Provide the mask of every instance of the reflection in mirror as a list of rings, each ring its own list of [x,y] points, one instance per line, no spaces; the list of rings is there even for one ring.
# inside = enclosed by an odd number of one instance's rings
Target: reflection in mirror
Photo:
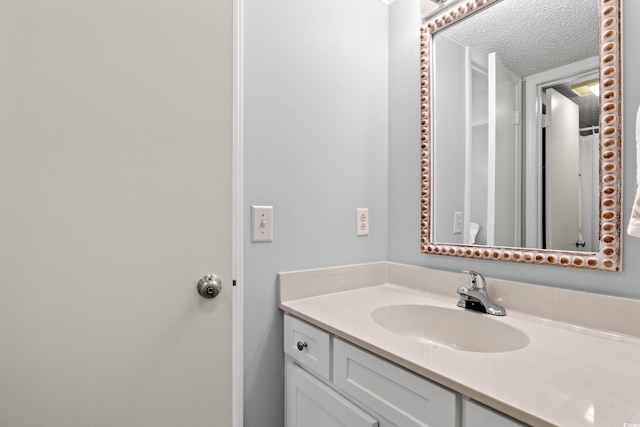
[[[598,74],[596,70],[588,75],[573,76],[571,81],[542,87],[541,106],[543,121],[539,143],[541,151],[541,163],[536,169],[540,174],[532,174],[531,178],[540,183],[541,195],[539,234],[530,236],[526,243],[530,246],[546,249],[575,250],[594,252],[598,250],[599,237],[598,232],[598,201],[597,196],[599,192],[598,179],[599,135],[597,94],[583,84],[590,83],[598,88]],[[529,227],[534,231],[537,224],[530,222]],[[585,87],[587,91],[581,91],[580,87]]]
[[[571,0],[550,3],[544,0],[466,0],[458,3],[432,18],[422,31],[422,75],[423,205],[422,232],[423,252],[524,262],[543,263],[618,271],[620,267],[620,104],[620,47],[619,0]]]

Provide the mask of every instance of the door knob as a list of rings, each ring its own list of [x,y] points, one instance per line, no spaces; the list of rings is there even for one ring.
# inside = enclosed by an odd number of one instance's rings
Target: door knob
[[[213,274],[207,274],[198,281],[197,288],[198,293],[204,298],[214,298],[219,294],[222,289],[222,281],[217,275]]]

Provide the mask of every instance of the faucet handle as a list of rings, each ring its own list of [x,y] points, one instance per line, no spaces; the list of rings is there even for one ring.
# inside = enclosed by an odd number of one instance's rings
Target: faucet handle
[[[471,289],[485,289],[486,287],[486,282],[484,278],[480,273],[473,271],[464,271],[462,272],[468,274],[469,278],[469,284]]]

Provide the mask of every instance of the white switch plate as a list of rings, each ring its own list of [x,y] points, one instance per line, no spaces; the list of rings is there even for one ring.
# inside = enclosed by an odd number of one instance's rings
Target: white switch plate
[[[462,232],[462,220],[463,220],[462,216],[463,216],[461,211],[458,211],[454,212],[454,228],[453,233],[456,234],[461,234]]]
[[[259,206],[251,205],[252,217],[252,242],[273,242],[273,206]]]
[[[369,235],[369,217],[368,208],[357,208],[356,211],[357,215],[356,222],[357,227],[356,234],[358,236],[364,236]]]

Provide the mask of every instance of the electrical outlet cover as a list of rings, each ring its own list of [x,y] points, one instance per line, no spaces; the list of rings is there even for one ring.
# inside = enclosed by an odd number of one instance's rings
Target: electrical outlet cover
[[[369,235],[369,217],[368,208],[357,208],[356,211],[357,215],[356,216],[356,227],[357,225],[356,234],[358,236],[364,236]]]

